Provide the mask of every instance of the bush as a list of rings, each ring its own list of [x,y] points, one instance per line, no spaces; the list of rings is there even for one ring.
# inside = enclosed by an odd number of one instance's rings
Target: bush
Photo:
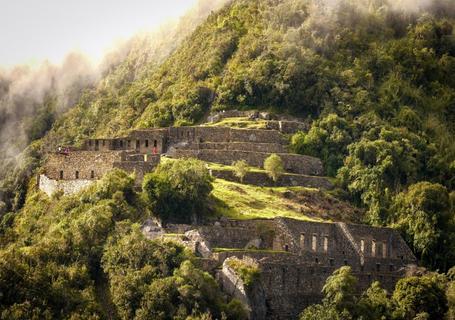
[[[146,201],[153,212],[164,221],[172,221],[188,223],[197,221],[207,213],[207,204],[208,198],[212,190],[212,179],[206,166],[203,162],[193,159],[182,159],[162,162],[153,173],[146,175],[143,182],[143,190]]]
[[[249,167],[247,162],[244,160],[240,160],[233,163],[233,165],[234,175],[239,178],[241,183],[243,183],[243,180],[246,175],[249,171]]]
[[[264,168],[267,172],[268,176],[275,182],[277,182],[281,174],[284,173],[284,169],[282,159],[276,154],[271,154],[264,162]]]
[[[250,263],[246,261],[235,258],[232,258],[227,261],[228,266],[234,270],[238,274],[242,280],[246,288],[251,288],[255,282],[259,280],[260,274],[260,269],[258,265],[254,263]]]

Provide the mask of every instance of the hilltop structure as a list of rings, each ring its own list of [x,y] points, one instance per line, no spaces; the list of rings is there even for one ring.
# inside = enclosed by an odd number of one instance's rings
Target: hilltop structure
[[[287,149],[287,140],[279,130],[240,129],[221,127],[210,127],[194,126],[192,127],[173,127],[132,131],[127,137],[104,139],[87,139],[81,149],[73,149],[66,152],[57,152],[49,153],[39,183],[40,189],[49,194],[61,189],[65,194],[74,193],[87,186],[114,168],[119,168],[129,172],[135,172],[138,185],[142,180],[144,174],[151,171],[159,163],[162,156],[167,156],[176,158],[193,157],[201,160],[230,166],[236,160],[246,160],[250,166],[261,167],[265,159],[272,153],[276,153],[281,157],[287,174],[283,175],[277,185],[299,185],[330,188],[330,184],[326,179],[319,177],[323,172],[322,163],[318,158],[290,153]],[[245,182],[264,185],[270,182],[264,174],[255,172],[246,177]],[[226,171],[214,170],[213,175],[228,179],[234,179],[233,175]]]

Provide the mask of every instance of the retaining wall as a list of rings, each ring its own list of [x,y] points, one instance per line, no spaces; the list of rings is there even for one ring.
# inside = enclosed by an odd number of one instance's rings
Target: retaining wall
[[[248,172],[244,178],[242,183],[249,184],[258,186],[269,187],[278,187],[299,186],[324,189],[332,189],[333,187],[332,183],[324,177],[313,176],[293,174],[284,174],[280,176],[277,182],[275,182],[264,172]],[[234,175],[233,171],[229,170],[211,170],[213,176],[217,178],[235,182],[240,182],[238,177]]]
[[[258,167],[262,167],[265,159],[271,155],[268,153],[243,151],[233,150],[234,151],[218,150],[188,150],[176,149],[174,153],[170,156],[181,157],[193,157],[205,161],[218,163],[226,165],[230,165],[235,161],[244,160],[251,166]],[[278,154],[282,159],[285,171],[289,173],[294,173],[308,175],[323,175],[323,167],[320,159],[308,156],[293,154]]]

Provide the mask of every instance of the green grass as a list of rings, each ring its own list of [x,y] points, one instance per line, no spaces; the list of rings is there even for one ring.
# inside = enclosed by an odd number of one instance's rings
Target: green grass
[[[234,171],[234,167],[229,165],[225,165],[216,163],[208,162],[207,164],[209,168],[213,170],[228,171]],[[263,169],[256,167],[249,166],[249,172],[261,172],[265,173],[266,171]]]
[[[225,118],[215,123],[207,123],[202,126],[218,127],[216,126],[223,127],[241,128],[248,129],[265,129],[267,124],[267,120],[250,120],[246,117],[235,117],[231,118]]]
[[[317,190],[303,187],[279,187],[273,188],[239,184],[220,179],[216,179],[213,184],[214,188],[212,193],[215,198],[215,208],[218,214],[229,218],[243,220],[248,219],[261,218],[272,219],[278,217],[287,217],[301,220],[312,221],[321,221],[321,219],[307,216],[299,212],[300,205],[292,201],[283,197],[282,193],[288,190]]]

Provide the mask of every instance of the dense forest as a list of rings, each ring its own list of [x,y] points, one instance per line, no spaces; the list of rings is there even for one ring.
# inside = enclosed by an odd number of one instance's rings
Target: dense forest
[[[78,196],[47,199],[33,191],[33,175],[39,168],[45,150],[59,144],[79,145],[84,138],[118,136],[134,128],[195,124],[201,123],[210,111],[232,109],[260,109],[307,119],[313,124],[308,132],[300,132],[289,138],[294,152],[321,157],[328,176],[335,178],[337,196],[362,209],[364,223],[398,228],[424,267],[436,272],[421,278],[404,279],[390,298],[375,284],[355,302],[349,292],[354,280],[347,270],[341,270],[327,283],[326,301],[304,312],[302,319],[439,319],[448,311],[447,319],[455,319],[454,273],[455,255],[455,32],[455,3],[451,0],[422,1],[406,7],[406,1],[368,0],[313,1],[309,0],[235,0],[212,14],[191,33],[160,53],[159,58],[144,58],[139,43],[106,69],[95,84],[90,80],[66,112],[57,111],[55,98],[48,96],[29,120],[27,146],[18,157],[0,164],[0,319],[98,319],[112,315],[124,319],[143,319],[154,310],[162,310],[152,319],[206,319],[222,315],[234,319],[241,318],[243,310],[236,301],[226,301],[211,277],[198,269],[191,255],[177,245],[151,242],[142,237],[136,224],[155,208],[143,203],[153,201],[131,189],[132,178],[117,171],[88,191]],[[122,288],[109,298],[109,286]],[[120,255],[127,251],[132,252],[127,258]],[[157,176],[149,179],[167,179]]]

